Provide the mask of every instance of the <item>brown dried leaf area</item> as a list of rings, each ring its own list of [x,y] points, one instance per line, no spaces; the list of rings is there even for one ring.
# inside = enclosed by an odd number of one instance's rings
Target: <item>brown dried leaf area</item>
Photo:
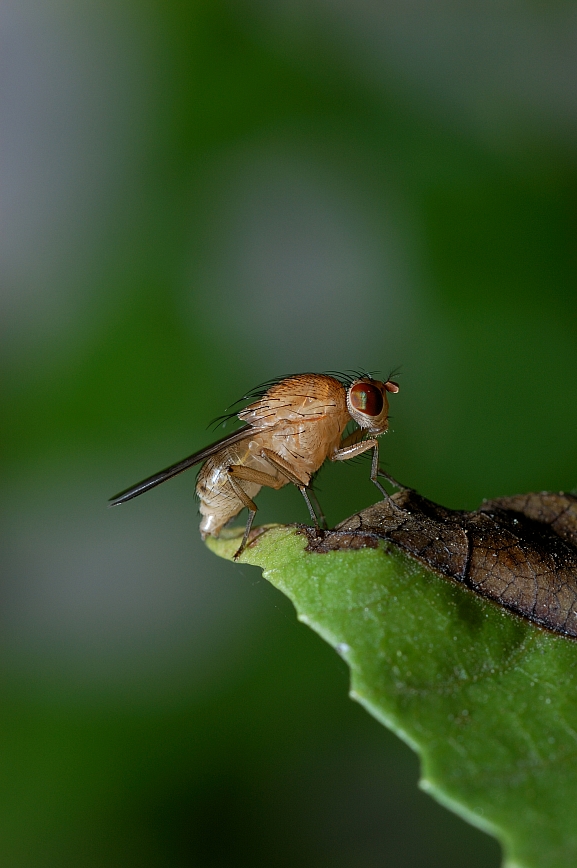
[[[388,541],[440,574],[553,632],[577,639],[577,496],[561,493],[533,493],[485,501],[479,510],[471,512],[451,510],[430,501],[411,490],[404,489],[389,500],[382,501],[344,521],[333,530],[315,536],[313,529],[308,529],[309,551],[322,552],[378,546],[381,540]]]

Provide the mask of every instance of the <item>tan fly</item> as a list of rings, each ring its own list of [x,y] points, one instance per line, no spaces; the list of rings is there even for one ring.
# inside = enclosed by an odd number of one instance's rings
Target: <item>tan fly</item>
[[[288,377],[274,383],[255,401],[237,414],[245,425],[213,444],[130,488],[111,499],[110,506],[116,506],[133,498],[203,461],[196,485],[202,518],[200,528],[201,537],[218,536],[223,527],[246,507],[249,514],[243,538],[235,557],[239,557],[246,545],[257,508],[254,499],[263,486],[278,489],[290,483],[299,488],[314,523],[318,528],[318,520],[310,500],[311,480],[327,458],[332,461],[349,460],[369,450],[373,451],[370,478],[384,496],[389,496],[378,480],[378,474],[385,475],[379,468],[379,444],[377,438],[388,430],[388,393],[399,392],[398,384],[389,380],[382,382],[365,375],[345,385],[335,377],[323,374],[307,373]],[[351,421],[359,427],[345,437],[344,432]]]

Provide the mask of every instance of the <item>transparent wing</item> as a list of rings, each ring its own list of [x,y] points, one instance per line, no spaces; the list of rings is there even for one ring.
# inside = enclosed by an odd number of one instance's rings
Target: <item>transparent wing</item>
[[[252,425],[246,425],[231,433],[205,448],[178,462],[112,497],[109,502],[110,507],[116,506],[136,497],[208,458],[226,447],[249,437],[256,432]]]

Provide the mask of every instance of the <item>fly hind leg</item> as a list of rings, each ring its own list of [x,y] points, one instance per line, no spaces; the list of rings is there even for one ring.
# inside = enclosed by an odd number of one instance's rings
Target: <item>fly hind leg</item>
[[[257,511],[257,507],[253,500],[249,497],[237,480],[241,479],[274,489],[278,489],[282,487],[283,481],[277,479],[271,475],[240,465],[232,465],[228,467],[228,481],[235,495],[249,511],[246,527],[240,547],[233,556],[234,561],[238,559],[246,547],[253,522]]]

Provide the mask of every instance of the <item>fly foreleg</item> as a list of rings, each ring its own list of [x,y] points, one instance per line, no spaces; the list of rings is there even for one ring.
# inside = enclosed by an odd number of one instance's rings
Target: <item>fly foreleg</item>
[[[298,476],[293,467],[283,458],[272,450],[264,448],[261,451],[262,456],[277,469],[293,484],[299,489],[305,501],[311,517],[316,528],[319,529],[319,522],[308,496],[307,489],[310,482],[310,478],[307,474],[306,480]]]
[[[341,440],[339,447],[338,452],[349,447],[357,444],[361,441],[365,433],[362,429],[358,428],[346,437]]]
[[[283,484],[282,480],[279,480],[271,475],[242,465],[232,465],[228,467],[228,481],[234,493],[243,504],[248,509],[249,513],[247,523],[241,544],[234,556],[235,561],[241,555],[246,546],[254,518],[256,514],[257,507],[253,500],[248,496],[242,487],[236,480],[242,479],[275,489],[279,489]]]
[[[386,500],[390,500],[390,496],[378,480],[379,468],[379,444],[376,438],[367,439],[360,442],[349,442],[358,432],[352,432],[354,433],[343,441],[340,448],[330,456],[330,460],[335,461],[344,461],[358,456],[371,449],[373,450],[370,478]]]
[[[388,480],[390,484],[401,491],[410,491],[411,489],[403,484],[398,482],[395,478],[381,468],[378,469],[378,474]]]

